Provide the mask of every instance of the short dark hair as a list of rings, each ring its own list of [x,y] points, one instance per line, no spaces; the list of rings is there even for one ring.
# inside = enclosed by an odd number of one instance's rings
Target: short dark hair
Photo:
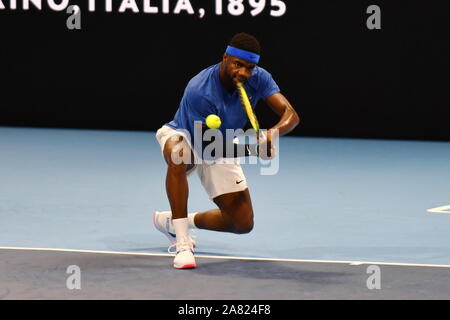
[[[258,54],[262,53],[261,52],[261,47],[259,41],[252,35],[242,32],[241,33],[235,34],[231,40],[230,39],[229,45],[234,47],[240,49],[252,52]]]

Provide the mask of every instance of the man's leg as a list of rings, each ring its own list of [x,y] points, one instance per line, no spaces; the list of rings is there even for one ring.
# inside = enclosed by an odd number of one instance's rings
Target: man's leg
[[[182,141],[174,141],[169,139],[164,146],[164,157],[168,166],[166,176],[166,190],[172,213],[173,219],[186,218],[187,216],[187,205],[189,189],[188,186],[188,182],[186,172],[188,169],[188,164],[175,162],[173,158],[177,156],[171,151]],[[183,155],[183,150],[181,150],[181,158]],[[182,139],[184,138],[180,137],[178,138]]]
[[[190,154],[190,149],[186,147],[188,145],[183,141],[184,137],[178,136],[177,139],[170,139],[165,143],[163,152],[165,160],[168,166],[166,177],[166,190],[172,213],[172,220],[176,236],[176,240],[177,254],[174,261],[174,268],[191,268],[196,266],[194,258],[191,251],[192,245],[188,232],[187,205],[189,189],[186,172],[193,166],[193,161],[187,162],[179,161],[184,158],[182,153],[189,152]],[[185,146],[180,148],[180,144]]]
[[[204,229],[216,231],[237,233],[238,234],[249,233],[253,228],[253,210],[249,190],[245,189],[246,190],[221,195],[213,199],[213,200],[219,208],[196,214],[194,218],[195,226],[200,229]]]

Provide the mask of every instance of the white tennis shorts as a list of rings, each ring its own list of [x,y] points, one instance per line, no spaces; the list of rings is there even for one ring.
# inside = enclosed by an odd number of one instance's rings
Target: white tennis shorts
[[[213,199],[220,195],[230,193],[242,191],[248,188],[245,176],[242,169],[239,158],[223,158],[218,160],[213,163],[209,164],[205,162],[199,162],[197,155],[194,168],[187,172],[188,176],[194,171],[196,171],[204,188],[208,194],[210,199]],[[156,134],[156,138],[160,145],[162,154],[166,142],[170,137],[183,136],[183,143],[187,143],[188,148],[192,150],[191,142],[190,141],[184,132],[176,130],[170,127],[165,125],[158,130]]]

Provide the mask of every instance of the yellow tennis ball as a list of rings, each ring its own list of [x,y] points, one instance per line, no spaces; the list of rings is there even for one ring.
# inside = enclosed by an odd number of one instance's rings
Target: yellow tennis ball
[[[218,129],[221,125],[221,118],[214,114],[211,114],[207,116],[206,121],[206,125],[211,129]]]

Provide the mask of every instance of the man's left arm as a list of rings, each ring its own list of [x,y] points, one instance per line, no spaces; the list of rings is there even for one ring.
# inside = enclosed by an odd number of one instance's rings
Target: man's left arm
[[[290,103],[283,94],[279,93],[275,93],[264,100],[269,106],[280,118],[279,122],[274,126],[268,130],[267,134],[269,134],[267,138],[270,143],[271,140],[271,131],[275,130],[279,130],[279,136],[285,135],[294,129],[300,122],[300,118],[298,114]]]

